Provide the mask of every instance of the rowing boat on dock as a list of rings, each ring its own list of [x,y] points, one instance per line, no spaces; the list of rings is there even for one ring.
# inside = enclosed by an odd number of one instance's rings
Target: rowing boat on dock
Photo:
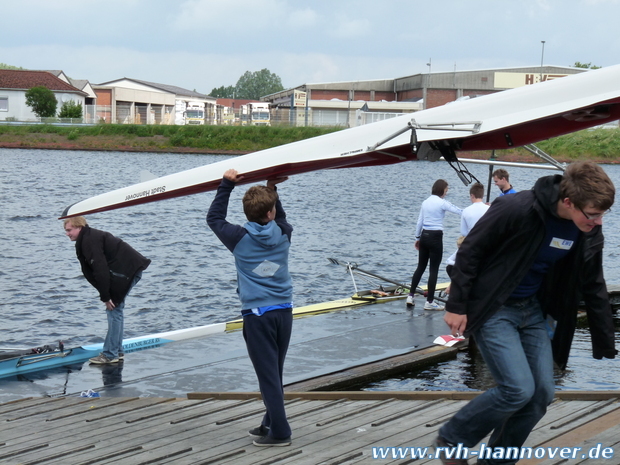
[[[156,350],[144,350],[126,354],[124,362],[111,365],[90,365],[82,363],[7,376],[0,379],[0,402],[35,396],[59,397],[78,395],[84,391],[92,390],[104,397],[125,397],[140,396],[179,397],[188,392],[209,390],[220,391],[256,389],[256,376],[248,357],[241,331],[223,331],[218,334],[185,340],[180,343],[164,344]],[[412,309],[402,300],[391,300],[377,305],[365,302],[339,311],[324,312],[313,318],[300,317],[296,319],[287,357],[286,384],[298,382],[346,368],[387,358],[431,346],[434,336],[445,333],[446,328],[440,312],[424,312],[419,305]]]
[[[84,362],[100,353],[103,349],[103,343],[68,348],[60,347],[45,346],[49,349],[36,348],[25,350],[6,351],[0,354],[0,378]],[[241,329],[243,325],[243,319],[236,319],[231,321],[154,334],[123,340],[123,348],[125,353],[129,353],[159,347],[169,343],[189,339],[202,337]],[[303,317],[389,300],[382,296],[356,297],[347,298],[295,308],[293,311],[294,317]]]
[[[330,263],[345,267],[352,280],[356,292],[349,298],[341,299],[299,307],[293,308],[293,317],[297,318],[345,309],[362,305],[373,304],[405,299],[408,295],[410,290],[408,285],[376,274],[362,269],[355,263],[341,261],[333,258],[329,258]],[[240,329],[243,324],[243,319],[236,319],[226,324],[226,331]],[[357,283],[356,276],[364,279],[368,283],[373,285],[369,288],[360,291]],[[441,292],[446,289],[449,283],[437,283],[435,292]],[[426,295],[427,286],[423,285],[416,290],[416,294]],[[434,297],[438,300],[445,301],[440,297]]]
[[[81,363],[98,354],[103,349],[103,344],[92,344],[67,349],[63,348],[49,347],[45,350],[31,349],[0,352],[0,379],[39,371]],[[386,303],[403,299],[407,296],[408,288],[402,293],[403,286],[394,285],[390,286],[381,286],[365,290],[359,290],[350,297],[293,308],[294,317],[299,318],[351,309],[378,303]],[[240,330],[243,325],[243,319],[236,319],[231,321],[147,335],[123,340],[124,353],[131,353],[164,346],[169,343]],[[612,304],[616,309],[620,300],[620,287],[611,285],[609,289]],[[438,284],[438,289],[444,288],[448,283]],[[426,288],[422,287],[419,294],[424,294]],[[444,333],[436,332],[435,337]]]
[[[350,297],[293,308],[293,318],[304,317],[353,308],[359,306],[407,298],[409,288],[392,280],[361,269],[355,264],[329,259],[333,263],[345,266],[353,281],[355,293]],[[82,346],[66,349],[59,343],[58,347],[44,346],[39,348],[0,352],[0,378],[22,374],[85,362],[103,350],[103,343]],[[153,334],[123,340],[123,349],[125,354],[163,346],[164,344],[238,330],[243,327],[243,319],[239,318],[231,321]],[[374,280],[373,287],[363,290],[358,289],[355,276],[360,276]],[[422,286],[417,293],[423,294],[426,289]],[[438,290],[445,288],[446,284],[438,285]]]
[[[349,309],[349,308],[364,305],[386,302],[394,300],[403,299],[408,295],[408,289],[403,290],[400,286],[384,286],[379,289],[372,289],[360,291],[353,294],[350,298],[346,298],[299,307],[293,308],[293,317],[297,318],[321,314],[323,313]],[[241,318],[226,323],[226,331],[231,331],[241,329],[243,325],[243,319]]]
[[[65,349],[61,344],[57,349],[39,352],[35,349],[31,350],[35,353],[27,353],[27,351],[19,351],[13,355],[9,352],[0,357],[0,378],[83,362],[96,355],[103,350],[103,343]],[[123,340],[123,349],[125,353],[129,353],[158,347],[171,342],[200,337],[225,331],[226,322],[159,333],[138,337]]]

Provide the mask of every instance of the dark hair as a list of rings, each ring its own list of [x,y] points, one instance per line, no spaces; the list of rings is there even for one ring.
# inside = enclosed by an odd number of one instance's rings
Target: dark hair
[[[506,179],[506,181],[509,181],[509,172],[504,169],[496,169],[492,174],[493,177],[496,177],[500,179]]]
[[[472,195],[477,199],[482,199],[484,195],[485,190],[483,184],[476,182],[470,188],[470,195]]]
[[[257,185],[249,188],[244,195],[242,200],[244,212],[249,221],[264,224],[267,216],[267,213],[272,210],[276,203],[277,199],[277,195],[276,191],[263,185]]]
[[[431,190],[432,195],[436,195],[440,197],[444,195],[445,191],[448,187],[448,183],[444,180],[442,179],[438,179],[440,180],[436,180],[432,187],[432,192]]]
[[[573,162],[568,166],[564,173],[559,189],[560,200],[567,198],[577,207],[581,209],[591,204],[593,208],[601,210],[608,210],[613,205],[615,197],[615,188],[611,180],[602,168],[594,162],[588,161]]]

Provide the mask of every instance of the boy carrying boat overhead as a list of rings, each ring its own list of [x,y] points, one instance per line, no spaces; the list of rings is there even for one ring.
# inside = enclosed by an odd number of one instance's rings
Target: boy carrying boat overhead
[[[478,457],[478,462],[486,464],[515,464],[520,458],[521,448],[537,422],[545,415],[547,407],[554,397],[554,360],[561,370],[566,367],[576,325],[579,301],[583,299],[586,305],[594,359],[616,358],[613,317],[602,269],[604,240],[602,230],[603,217],[614,203],[615,187],[603,169],[594,163],[587,161],[570,164],[563,175],[541,177],[532,189],[497,198],[468,234],[458,252],[452,273],[451,289],[444,318],[453,335],[462,334],[473,337],[497,385],[472,400],[441,427],[435,442],[436,453],[445,465],[466,465],[466,457],[455,457],[451,452],[459,445],[470,449],[491,433],[487,446],[490,456]]]
[[[292,280],[288,270],[288,257],[293,227],[288,223],[275,186],[289,178],[268,179],[266,186],[256,185],[247,190],[242,200],[244,212],[248,220],[243,226],[230,224],[226,219],[230,194],[238,181],[244,177],[232,168],[225,173],[207,215],[207,223],[219,239],[234,254],[238,283],[238,293],[242,305],[243,335],[249,355],[257,376],[260,390],[266,409],[261,425],[249,431],[250,436],[254,438],[253,444],[257,446],[287,446],[291,444],[291,431],[284,408],[283,367],[292,331]]]

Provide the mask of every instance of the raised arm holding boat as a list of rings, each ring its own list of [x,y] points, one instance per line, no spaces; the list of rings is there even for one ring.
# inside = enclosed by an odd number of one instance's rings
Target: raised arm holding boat
[[[244,178],[235,169],[228,169],[225,173],[207,215],[207,223],[219,239],[234,255],[237,272],[238,290],[243,315],[243,335],[249,356],[258,379],[260,390],[266,409],[261,425],[249,431],[255,446],[287,446],[291,444],[291,429],[286,417],[284,404],[283,367],[292,331],[292,281],[288,268],[288,259],[293,227],[287,222],[285,213],[276,190],[276,184],[285,181],[287,177],[269,180],[267,186],[257,185],[249,188],[243,198],[243,208],[248,221],[242,226],[229,223],[226,219],[230,195],[235,185]]]

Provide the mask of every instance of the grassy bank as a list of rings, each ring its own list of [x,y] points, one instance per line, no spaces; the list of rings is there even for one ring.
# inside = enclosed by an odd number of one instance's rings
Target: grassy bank
[[[341,128],[306,127],[204,126],[114,125],[107,124],[94,126],[64,127],[45,125],[12,126],[0,125],[0,147],[60,149],[171,152],[217,153],[241,154],[265,149],[341,130]],[[540,142],[536,145],[560,161],[568,162],[580,159],[591,159],[601,163],[616,163],[620,158],[620,128],[586,130]],[[509,161],[538,161],[539,159],[522,148],[495,151],[499,159]],[[489,152],[477,153],[464,153],[461,155],[488,158]]]
[[[38,125],[10,126],[0,125],[0,147],[99,150],[122,150],[168,152],[227,153],[247,153],[314,137],[339,130],[339,128],[239,126],[207,126],[121,125],[103,124],[94,126],[66,126]]]

